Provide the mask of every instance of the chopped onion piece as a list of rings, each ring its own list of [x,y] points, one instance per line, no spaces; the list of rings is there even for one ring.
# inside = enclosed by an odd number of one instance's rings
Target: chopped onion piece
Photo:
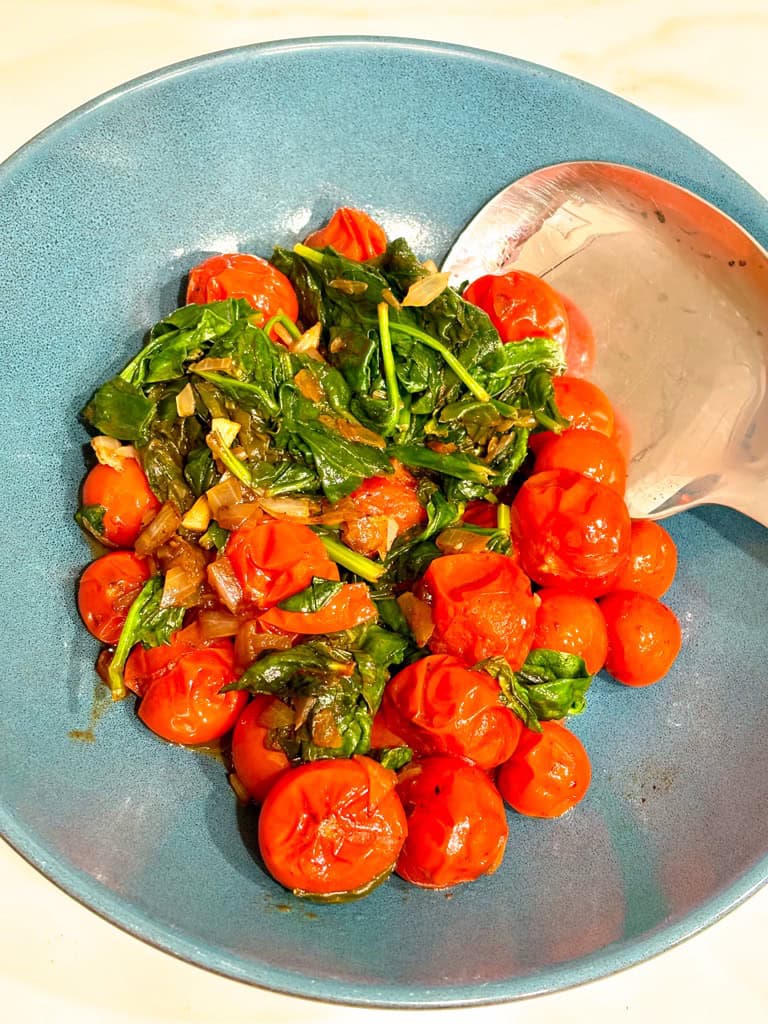
[[[290,348],[294,340],[291,334],[283,324],[278,321],[272,325],[272,331],[286,347]]]
[[[326,707],[318,710],[313,717],[311,734],[313,743],[320,747],[337,748],[342,745],[342,739],[332,708]]]
[[[209,584],[216,592],[222,603],[234,614],[237,610],[242,600],[242,590],[229,559],[225,556],[221,556],[207,566],[207,576]]]
[[[264,519],[264,514],[260,505],[255,502],[240,502],[218,510],[216,517],[216,521],[221,528],[231,531],[237,529],[246,522],[255,518]]]
[[[298,731],[307,720],[309,713],[316,702],[317,698],[314,696],[299,696],[294,701],[294,729]]]
[[[302,333],[298,339],[293,340],[292,347],[293,351],[299,353],[307,353],[318,350],[322,334],[322,325],[319,321]]]
[[[335,278],[329,282],[329,286],[347,295],[362,295],[368,290],[368,284],[363,281],[340,278]]]
[[[402,306],[423,307],[427,305],[440,295],[447,288],[450,276],[447,272],[434,272],[418,280],[411,285],[402,301]]]
[[[194,574],[189,573],[182,566],[176,566],[171,568],[166,572],[160,605],[164,608],[171,607],[191,607],[199,602],[199,586],[202,579],[202,573],[196,578]]]
[[[213,418],[211,422],[211,432],[219,435],[222,442],[227,448],[231,447],[240,430],[240,424],[228,419],[222,418]]]
[[[410,592],[406,592],[397,597],[397,602],[413,634],[416,644],[420,647],[425,646],[435,630],[434,623],[432,618],[430,606]]]
[[[389,288],[382,290],[381,296],[388,305],[397,310],[401,310],[402,306],[400,302]]]
[[[380,435],[358,423],[351,422],[340,417],[335,418],[322,414],[319,418],[319,422],[330,429],[335,431],[348,440],[384,450],[387,442]]]
[[[308,497],[285,496],[283,497],[259,497],[258,502],[261,508],[269,515],[276,519],[300,522],[308,522],[320,513],[321,507],[319,502],[315,499]]]
[[[177,413],[180,418],[186,418],[194,415],[196,406],[194,391],[189,381],[185,386],[176,396],[176,407]]]
[[[250,801],[250,796],[247,790],[235,772],[233,772],[228,775],[228,780],[239,802],[243,804],[248,804]]]
[[[208,528],[211,518],[211,512],[207,496],[203,493],[195,502],[182,519],[181,526],[186,529],[195,532],[204,532]]]
[[[471,552],[475,553],[487,550],[488,536],[465,530],[460,527],[449,527],[441,532],[435,539],[435,544],[443,554],[451,554]]]
[[[157,514],[138,536],[135,545],[136,553],[141,556],[146,556],[168,541],[173,535],[181,524],[181,515],[175,503],[168,501],[163,504]]]
[[[317,378],[310,372],[306,368],[302,368],[294,377],[294,383],[304,398],[319,403],[325,401],[326,397],[325,392]]]
[[[286,650],[292,647],[296,638],[295,634],[264,632],[258,620],[252,619],[243,623],[238,630],[235,642],[235,660],[238,665],[249,666],[259,655],[268,650]]]
[[[422,262],[421,266],[425,269],[428,273],[433,274],[438,272],[438,268],[435,262],[431,258]]]
[[[203,610],[198,616],[198,623],[203,641],[213,640],[218,638],[236,636],[241,621],[229,612],[218,609]]]
[[[91,446],[99,463],[119,471],[122,469],[124,460],[128,458],[138,460],[138,453],[132,445],[124,445],[117,439],[103,435],[92,438]]]
[[[205,358],[194,364],[190,365],[189,370],[202,373],[208,372],[213,373],[220,373],[234,377],[236,376],[236,368],[234,362],[231,357],[225,357],[221,358]]]
[[[206,496],[212,517],[216,519],[220,510],[235,504],[242,500],[244,492],[243,484],[234,477],[230,476],[215,485],[206,492]]]

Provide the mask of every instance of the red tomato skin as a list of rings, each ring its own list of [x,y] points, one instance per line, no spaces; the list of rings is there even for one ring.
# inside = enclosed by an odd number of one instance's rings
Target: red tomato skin
[[[518,550],[522,569],[540,586],[557,586],[590,596],[599,596],[611,589],[629,554],[631,528],[629,516],[622,498],[608,487],[571,470],[550,470],[530,476],[521,487],[511,505],[511,531]]]
[[[547,587],[538,591],[537,596],[540,602],[536,616],[536,625],[532,648],[543,648],[577,655],[583,658],[588,672],[593,675],[602,669],[606,661],[608,641],[605,621],[599,606],[593,599],[553,587]]]
[[[615,424],[615,415],[611,402],[602,390],[590,381],[567,374],[553,378],[553,384],[556,403],[559,411],[564,418],[569,420],[571,429],[586,429],[595,430],[609,437],[613,436]]]
[[[609,487],[623,497],[626,489],[627,470],[624,458],[612,439],[593,429],[574,428],[566,430],[560,435],[552,435],[538,451],[534,467],[535,473],[556,469],[569,469],[589,477]]]
[[[553,288],[540,278],[527,272],[514,270],[502,275],[485,275],[468,286],[463,295],[465,300],[480,307],[489,317],[504,343],[516,342],[532,337],[550,337],[561,344],[564,352],[568,348],[568,318],[563,300]]]
[[[587,791],[591,780],[591,768],[588,756],[578,738],[569,730],[554,721],[544,721],[541,734],[524,728],[519,744],[511,759],[501,766],[497,774],[497,784],[502,796],[513,809],[526,816],[553,818],[563,815],[580,801]]]
[[[482,500],[474,500],[469,502],[466,506],[463,518],[463,522],[483,528],[496,528],[498,515],[497,508],[498,506],[490,502]]]
[[[682,640],[680,625],[672,610],[649,595],[636,591],[618,590],[607,595],[599,603],[606,622],[608,641],[606,669],[618,681],[629,686],[641,687],[656,683],[666,675],[680,651]]]
[[[218,691],[237,678],[234,661],[233,644],[228,641],[218,641],[211,645],[181,654],[172,666],[151,680],[143,689],[141,702],[138,709],[139,718],[157,735],[173,743],[192,745],[208,743],[221,737],[232,729],[247,701],[247,694],[243,691],[235,691],[223,694]]]
[[[630,550],[626,565],[616,580],[615,585],[616,590],[637,590],[657,599],[662,597],[672,584],[677,568],[677,551],[675,543],[667,531],[657,522],[650,520],[632,520]]]
[[[278,720],[287,723],[293,720],[293,710],[272,694],[257,694],[243,710],[233,730],[231,751],[235,772],[252,799],[257,803],[262,803],[267,794],[280,776],[290,768],[290,762],[283,751],[269,746],[269,735]]]
[[[431,605],[434,631],[427,644],[433,654],[452,654],[470,666],[490,656],[503,655],[515,670],[522,665],[530,648],[535,622],[536,605],[531,592],[529,580],[510,557],[490,552],[447,555],[434,559],[425,573],[420,588],[422,595]]]
[[[347,258],[360,262],[373,258],[384,253],[387,247],[387,238],[383,229],[364,211],[342,206],[334,213],[326,226],[308,236],[305,241],[306,245],[319,249],[331,247]]]
[[[147,561],[130,551],[115,551],[98,558],[87,567],[80,579],[78,589],[78,608],[84,623],[91,634],[103,643],[113,645],[118,642],[130,605],[151,575]]]
[[[132,547],[143,527],[160,508],[160,502],[151,490],[145,474],[135,458],[125,458],[119,470],[105,464],[98,464],[91,469],[85,479],[82,489],[82,506],[102,506],[104,510],[102,530],[104,542],[119,548]]]
[[[475,764],[454,756],[439,755],[418,760],[406,766],[399,775],[398,790],[407,816],[408,834],[396,866],[396,872],[404,879],[420,887],[441,889],[472,881],[497,870],[503,858],[508,834],[508,826],[501,796],[487,774]]]
[[[356,755],[350,759],[330,759],[306,763],[283,774],[267,794],[259,818],[259,847],[267,869],[281,885],[302,895],[330,896],[363,890],[391,870],[402,848],[407,829],[404,809],[395,789],[396,774],[369,758]]]
[[[419,754],[450,754],[467,758],[485,770],[493,768],[512,755],[522,729],[520,719],[499,701],[500,689],[497,682],[486,673],[471,671],[458,659],[450,655],[430,655],[404,668],[388,682],[381,705],[385,720]]]
[[[315,635],[335,632],[349,629],[378,617],[378,612],[372,600],[367,586],[363,583],[344,584],[340,591],[330,599],[324,607],[315,612],[307,613],[287,611],[274,607],[261,616],[259,621],[264,626],[287,633],[297,633],[307,635]]]
[[[400,469],[391,477],[380,476],[368,478],[342,502],[345,506],[350,505],[359,516],[387,516],[392,518],[398,523],[398,534],[427,521],[427,513],[417,496],[415,479],[404,470]]]
[[[265,610],[306,588],[314,577],[339,580],[338,567],[328,558],[321,540],[307,526],[284,522],[268,521],[252,524],[246,523],[231,534],[225,550],[243,592],[245,600]]]
[[[294,322],[298,317],[298,300],[290,280],[280,271],[267,261],[257,256],[246,253],[230,253],[211,256],[190,270],[186,299],[187,303],[203,304],[230,298],[242,298],[263,315],[264,322],[281,312]]]

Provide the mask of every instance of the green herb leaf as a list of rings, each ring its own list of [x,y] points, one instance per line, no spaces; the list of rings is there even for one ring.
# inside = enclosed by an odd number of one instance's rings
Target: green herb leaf
[[[81,506],[75,514],[75,521],[84,531],[92,536],[102,544],[106,543],[104,539],[103,530],[103,520],[106,509],[101,505],[91,505],[89,506]]]
[[[515,673],[503,657],[493,657],[476,664],[475,670],[484,671],[499,681],[502,693],[501,700],[515,712],[529,729],[541,731],[540,722],[582,713],[586,706],[586,692],[592,680],[582,659],[574,655],[543,649],[534,649],[529,654],[523,667]]]
[[[344,586],[343,582],[313,577],[311,583],[304,589],[279,603],[277,607],[288,612],[314,613],[325,607],[328,603]]]
[[[382,766],[393,771],[398,771],[413,760],[413,752],[410,747],[403,745],[402,746],[382,748],[373,752],[374,757],[380,762]]]
[[[139,388],[119,377],[115,377],[100,387],[82,411],[83,420],[99,433],[126,442],[143,443],[147,439],[151,422],[156,410],[156,404],[147,398]]]
[[[108,679],[113,699],[121,699],[126,694],[123,676],[123,670],[129,654],[137,643],[142,643],[145,649],[169,643],[171,635],[182,626],[185,609],[176,607],[162,608],[160,604],[163,590],[163,581],[161,576],[154,576],[146,583],[133,602],[129,610],[108,671]]]

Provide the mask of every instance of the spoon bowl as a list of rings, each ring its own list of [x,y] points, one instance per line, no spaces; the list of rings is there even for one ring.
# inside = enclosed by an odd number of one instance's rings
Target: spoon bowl
[[[768,398],[765,391],[768,362],[768,254],[744,229],[709,203],[667,180],[623,165],[599,162],[571,162],[545,167],[507,186],[484,207],[456,240],[443,265],[454,285],[491,273],[525,270],[543,277],[578,306],[592,326],[596,341],[595,365],[590,377],[609,395],[629,436],[631,454],[626,499],[632,517],[662,518],[699,504],[714,503],[732,507],[768,526]]]

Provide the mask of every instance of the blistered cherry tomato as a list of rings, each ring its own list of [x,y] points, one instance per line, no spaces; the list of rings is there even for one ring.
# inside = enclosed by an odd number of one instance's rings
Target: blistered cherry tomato
[[[257,694],[245,708],[237,721],[232,734],[232,758],[235,771],[240,781],[254,801],[260,803],[283,772],[291,766],[285,753],[272,738],[276,729],[291,726],[294,721],[294,711],[275,696],[270,694]]]
[[[629,553],[631,526],[628,512],[622,498],[610,488],[571,470],[552,470],[531,475],[521,487],[511,506],[511,530],[519,552],[521,568],[541,586],[559,586],[591,596],[603,595],[611,588]]]
[[[599,602],[607,626],[608,642],[606,669],[616,680],[630,686],[645,686],[656,682],[666,675],[680,651],[682,640],[680,625],[672,610],[649,595],[635,591],[621,590],[608,595]]]
[[[543,721],[541,734],[525,728],[517,747],[510,760],[500,767],[497,776],[497,785],[503,797],[515,810],[524,815],[545,818],[559,817],[579,802],[587,791],[591,778],[591,768],[588,756],[579,739],[569,730],[554,721]]]
[[[487,313],[498,332],[503,342],[515,342],[534,337],[549,337],[560,343],[565,351],[568,343],[568,320],[564,302],[558,293],[542,279],[530,273],[514,270],[502,275],[485,275],[468,286],[463,295],[465,300],[478,306]]]
[[[396,867],[397,873],[411,883],[428,888],[443,888],[474,880],[497,869],[503,859],[508,833],[508,827],[501,796],[487,774],[475,765],[458,757],[436,756],[422,759],[407,765],[399,775],[398,790],[407,816],[408,834]]]
[[[87,567],[80,579],[78,590],[78,608],[84,623],[91,634],[105,644],[114,645],[118,641],[130,606],[151,575],[149,566],[146,560],[129,551],[115,551],[98,558]]]
[[[211,256],[190,271],[186,299],[187,303],[203,304],[229,298],[244,299],[255,309],[261,312],[265,322],[278,313],[282,313],[294,322],[298,316],[298,300],[290,280],[272,264],[257,256],[245,253],[231,253]]]
[[[157,658],[157,670],[139,680],[136,666],[142,664],[140,644],[130,656],[126,668],[126,685],[138,692],[141,699],[138,709],[139,718],[156,734],[171,742],[183,744],[204,744],[219,738],[233,728],[247,700],[245,691],[221,693],[222,688],[237,678],[232,641],[218,640],[189,650],[188,643],[180,641],[176,647],[171,643]],[[162,658],[165,667],[159,667]]]
[[[423,578],[420,590],[431,606],[434,630],[427,644],[432,652],[453,654],[471,666],[490,656],[504,656],[515,670],[522,665],[530,648],[535,621],[536,606],[531,593],[529,580],[510,557],[491,552],[457,554],[438,557],[432,561]]]
[[[563,417],[569,420],[571,429],[588,429],[595,430],[610,438],[613,434],[615,417],[611,402],[602,390],[588,380],[568,375],[554,377],[553,382],[556,403],[559,411]]]
[[[121,469],[115,469],[105,464],[99,464],[92,468],[86,477],[82,489],[82,506],[87,507],[99,507],[104,510],[100,534],[105,543],[118,547],[132,547],[143,527],[159,509],[160,503],[150,488],[148,481],[138,461],[133,458],[126,458],[121,461]]]
[[[278,521],[246,523],[230,535],[225,551],[246,600],[260,608],[267,609],[307,587],[314,577],[339,580],[338,568],[328,557],[320,538],[305,525]]]
[[[383,229],[367,214],[363,211],[342,206],[335,212],[325,227],[309,235],[304,242],[309,246],[319,249],[331,247],[343,256],[356,261],[365,261],[385,252],[387,247],[387,238]]]
[[[339,502],[334,508],[342,524],[342,538],[349,547],[367,556],[379,555],[384,556],[396,537],[422,523],[426,522],[427,514],[417,495],[415,478],[400,466],[391,476],[379,476],[366,479],[354,491]]]
[[[593,429],[569,429],[558,435],[553,435],[538,451],[533,472],[541,472],[554,469],[570,469],[589,477],[611,488],[623,497],[626,487],[627,470],[624,458],[612,439]]]
[[[633,590],[640,591],[656,598],[662,597],[673,581],[677,566],[677,551],[673,539],[661,525],[651,520],[632,520],[630,550],[627,563],[615,582],[615,589],[620,590]]]
[[[509,757],[516,746],[522,727],[520,720],[511,710],[500,703],[500,689],[496,680],[483,671],[472,671],[452,655],[431,655],[409,665],[394,676],[387,685],[382,704],[385,720],[419,754],[453,754],[467,758],[485,769],[493,768]]]
[[[322,634],[350,629],[363,623],[377,618],[378,612],[372,600],[367,586],[363,583],[344,584],[339,592],[331,597],[323,607],[314,612],[303,612],[289,611],[274,607],[261,616],[259,621],[262,625],[285,633]]]
[[[576,655],[584,659],[588,673],[592,675],[600,671],[605,663],[608,641],[604,617],[595,601],[583,595],[570,593],[553,587],[547,587],[538,591],[537,596],[540,602],[536,615],[536,626],[532,646]]]
[[[298,894],[325,897],[363,895],[389,875],[398,857],[406,835],[406,821],[402,804],[395,790],[396,774],[369,758],[357,755],[350,759],[327,759],[304,764],[285,773],[276,781],[265,799],[259,818],[259,847],[267,869],[279,883]]]

